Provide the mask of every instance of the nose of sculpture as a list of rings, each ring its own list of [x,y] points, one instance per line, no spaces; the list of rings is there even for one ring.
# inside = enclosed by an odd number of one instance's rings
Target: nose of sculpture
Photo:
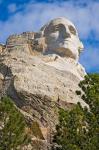
[[[64,32],[63,33],[63,37],[64,39],[71,38],[70,33],[67,33],[66,31]]]
[[[59,31],[60,33],[60,38],[65,39],[70,38],[71,37],[69,32],[67,30],[65,26],[64,25],[60,25],[60,27],[61,27]]]

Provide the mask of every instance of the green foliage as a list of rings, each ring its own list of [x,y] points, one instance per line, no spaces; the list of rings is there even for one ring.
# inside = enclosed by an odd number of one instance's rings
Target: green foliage
[[[85,101],[90,107],[91,112],[95,114],[95,115],[99,115],[99,74],[91,74],[87,76],[86,76],[84,81],[82,81],[80,82],[81,86],[80,85],[81,89],[85,92],[84,93],[82,96]]]
[[[83,100],[89,105],[89,108],[81,108],[83,107],[79,104],[78,104],[68,111],[61,109],[59,112],[59,123],[56,127],[56,133],[54,137],[54,142],[58,144],[59,147],[55,148],[58,150],[98,150],[99,148],[99,74],[91,74],[86,76],[85,75],[85,80],[81,81],[79,84],[81,91],[76,91],[76,94],[80,95]]]
[[[6,97],[4,98],[2,98],[0,102],[0,150],[11,150],[13,148],[15,150],[17,146],[23,143],[24,143],[24,142],[26,138],[25,130],[26,124],[23,116],[17,109],[14,105],[10,98]]]

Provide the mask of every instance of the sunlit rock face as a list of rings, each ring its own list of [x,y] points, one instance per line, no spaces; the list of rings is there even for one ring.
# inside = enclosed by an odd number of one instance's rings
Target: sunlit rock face
[[[48,57],[48,61],[47,64],[52,66],[60,70],[62,70],[70,72],[75,75],[79,77],[80,79],[83,78],[86,73],[85,72],[84,68],[78,63],[79,57],[80,54],[83,49],[83,45],[78,36],[78,33],[74,25],[70,21],[65,18],[58,18],[51,21],[46,24],[41,28],[40,32],[36,33],[34,37],[34,43],[38,43],[39,47],[40,46],[42,42],[43,48],[40,48],[40,51],[37,47],[37,45],[36,44],[35,49],[40,52],[44,55],[46,55],[46,61],[47,59]],[[57,60],[54,59],[54,57],[57,57]],[[49,58],[50,56],[50,62],[49,60],[48,56]],[[53,61],[54,60],[56,61]],[[69,67],[66,67],[67,66]]]
[[[18,107],[25,113],[22,114],[26,115],[33,120],[36,120],[40,125],[42,132],[51,132],[46,129],[53,130],[58,120],[58,109],[61,108],[67,109],[80,102],[82,106],[88,105],[78,96],[75,93],[76,90],[79,90],[78,84],[84,77],[86,73],[82,65],[78,63],[79,54],[82,50],[83,46],[78,37],[77,31],[74,26],[71,22],[64,18],[59,18],[53,20],[48,23],[43,27],[41,29],[38,33],[32,32],[28,32],[23,34],[11,36],[7,39],[5,48],[0,58],[0,97],[7,95],[13,98]],[[46,133],[47,138],[48,133]]]
[[[58,18],[56,19],[55,19],[51,21],[42,27],[40,31],[41,35],[41,37],[45,37],[45,41],[47,46],[46,48],[46,52],[47,54],[51,53],[55,53],[63,57],[67,57],[72,58],[76,60],[78,60],[79,56],[79,54],[82,50],[83,49],[83,45],[82,42],[80,42],[77,31],[74,25],[68,20],[64,18]]]
[[[5,45],[1,44],[0,45],[0,53],[2,53],[5,48]]]

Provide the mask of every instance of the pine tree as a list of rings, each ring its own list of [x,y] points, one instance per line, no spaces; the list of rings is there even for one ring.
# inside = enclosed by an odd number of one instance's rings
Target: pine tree
[[[62,109],[59,112],[59,123],[56,127],[56,134],[55,134],[53,142],[58,144],[58,147],[53,149],[62,150],[98,150],[99,148],[99,74],[92,74],[85,76],[85,80],[81,81],[79,84],[81,91],[76,91],[76,94],[80,95],[83,100],[89,105],[89,110],[87,107],[83,108],[82,107],[79,102],[73,109],[67,111]]]
[[[24,143],[25,137],[26,139],[25,130],[26,124],[23,116],[17,109],[14,105],[14,104],[11,100],[10,98],[6,97],[4,98],[2,98],[0,102],[0,150],[11,150],[13,148],[15,150],[17,146],[23,143]]]

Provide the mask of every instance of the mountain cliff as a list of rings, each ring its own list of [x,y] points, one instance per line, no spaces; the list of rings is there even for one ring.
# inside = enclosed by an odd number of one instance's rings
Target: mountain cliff
[[[39,125],[44,138],[49,144],[51,140],[51,136],[55,129],[55,125],[57,124],[58,120],[58,112],[59,108],[69,109],[79,101],[83,107],[88,105],[78,96],[75,93],[76,90],[79,90],[78,84],[83,79],[86,74],[85,70],[82,66],[78,61],[80,50],[80,45],[82,44],[79,39],[77,31],[73,24],[69,21],[64,18],[59,18],[51,21],[42,28],[38,33],[34,32],[25,32],[19,35],[11,35],[7,40],[5,45],[0,44],[0,97],[4,97],[6,95],[12,98],[18,108],[23,114],[26,119],[31,122],[33,121],[37,121]]]

